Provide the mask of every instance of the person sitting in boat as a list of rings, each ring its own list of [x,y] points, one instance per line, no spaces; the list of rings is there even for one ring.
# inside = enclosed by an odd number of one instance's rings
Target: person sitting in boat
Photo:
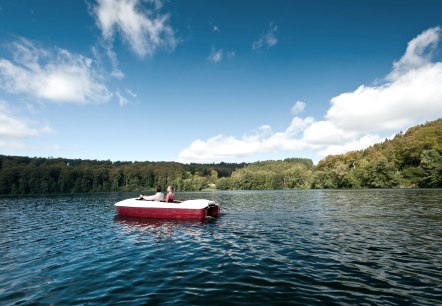
[[[174,192],[173,192],[174,190],[172,186],[170,184],[167,188],[168,193],[167,193],[166,197],[165,202],[169,202],[173,203],[174,201]]]
[[[162,188],[161,186],[157,186],[156,190],[156,194],[154,195],[149,196],[145,196],[142,194],[140,195],[139,200],[157,201],[164,201],[164,195],[162,192]]]

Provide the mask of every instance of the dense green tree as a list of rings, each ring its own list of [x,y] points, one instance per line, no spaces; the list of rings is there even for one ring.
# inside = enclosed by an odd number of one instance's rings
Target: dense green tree
[[[430,150],[423,150],[421,156],[421,160],[420,167],[422,170],[421,175],[422,173],[422,179],[420,182],[420,187],[442,187],[442,156],[435,148]]]

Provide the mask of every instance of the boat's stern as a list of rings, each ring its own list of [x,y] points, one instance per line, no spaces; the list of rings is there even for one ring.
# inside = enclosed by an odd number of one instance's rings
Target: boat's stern
[[[220,206],[219,204],[214,202],[210,202],[207,207],[207,217],[209,217],[218,218],[220,215]]]

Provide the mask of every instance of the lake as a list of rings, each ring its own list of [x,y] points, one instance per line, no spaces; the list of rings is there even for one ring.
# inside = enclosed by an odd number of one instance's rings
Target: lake
[[[46,304],[69,305],[138,305],[142,304],[183,305],[231,304],[246,305],[313,305],[317,304],[344,305],[364,304],[369,305],[440,305],[442,300],[442,190],[353,190],[345,191],[311,190],[289,191],[220,191],[176,194],[177,199],[205,198],[219,202],[222,206],[221,218],[210,221],[167,221],[116,217],[113,203],[137,195],[120,193],[7,198],[0,198],[0,305],[31,305]]]

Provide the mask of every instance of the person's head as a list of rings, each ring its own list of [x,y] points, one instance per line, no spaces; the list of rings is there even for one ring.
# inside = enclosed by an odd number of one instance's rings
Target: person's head
[[[167,188],[168,193],[169,192],[173,192],[174,189],[173,188],[170,184]]]
[[[162,191],[162,187],[158,185],[156,189],[157,192],[161,192]]]

